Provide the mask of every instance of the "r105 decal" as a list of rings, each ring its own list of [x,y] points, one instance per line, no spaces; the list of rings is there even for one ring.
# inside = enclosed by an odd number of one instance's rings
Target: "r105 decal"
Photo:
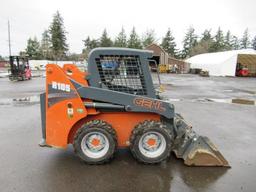
[[[69,84],[62,83],[58,82],[52,81],[52,89],[61,90],[61,91],[70,92],[71,89]]]

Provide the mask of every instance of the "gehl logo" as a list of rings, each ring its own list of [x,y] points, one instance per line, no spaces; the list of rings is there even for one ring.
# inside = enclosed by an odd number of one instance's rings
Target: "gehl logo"
[[[134,99],[133,102],[135,105],[145,108],[152,110],[156,110],[162,112],[166,111],[166,109],[162,106],[162,102],[157,100],[153,100],[144,98],[140,98],[138,97]]]

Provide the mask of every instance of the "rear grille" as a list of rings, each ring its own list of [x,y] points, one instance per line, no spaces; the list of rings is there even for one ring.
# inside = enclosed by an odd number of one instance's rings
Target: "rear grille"
[[[101,79],[101,83],[105,84],[106,87],[111,90],[116,91],[139,95],[147,95],[144,76],[141,67],[141,63],[139,57],[140,56],[130,55],[100,55],[100,57],[96,58],[96,62],[99,73]]]

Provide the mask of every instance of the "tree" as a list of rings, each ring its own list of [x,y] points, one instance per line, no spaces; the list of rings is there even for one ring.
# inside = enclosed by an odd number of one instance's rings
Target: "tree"
[[[140,39],[136,32],[135,28],[134,26],[130,34],[130,36],[128,42],[128,46],[129,48],[142,49],[142,44]]]
[[[253,38],[251,45],[252,43],[252,47],[255,51],[256,49],[256,37],[255,35],[254,40]]]
[[[211,47],[213,43],[213,39],[211,34],[211,30],[205,30],[202,34],[202,36],[200,40],[191,50],[191,56],[199,54],[206,53],[210,51],[210,47]]]
[[[100,46],[100,44],[98,40],[94,39],[91,40],[89,36],[88,36],[86,40],[83,40],[85,48],[85,49],[89,51]]]
[[[50,31],[46,30],[42,33],[41,45],[40,48],[40,52],[42,56],[43,59],[52,59],[51,41],[50,34],[49,36],[49,32]]]
[[[57,11],[55,15],[53,16],[53,20],[50,26],[49,31],[51,38],[51,46],[54,56],[55,59],[62,59],[66,57],[66,54],[68,50],[68,46],[66,42],[67,41],[65,27],[64,29],[64,24],[63,19],[58,11]]]
[[[4,59],[0,54],[0,61],[3,61]]]
[[[174,57],[178,56],[176,54],[177,49],[176,51],[176,47],[175,38],[173,36],[171,31],[169,27],[168,30],[165,36],[162,40],[161,46],[170,56]]]
[[[225,50],[225,42],[223,32],[220,28],[221,27],[219,27],[215,36],[214,39],[213,43],[210,49],[210,52],[214,52],[223,51]]]
[[[203,41],[212,41],[212,39],[211,30],[207,30],[207,29],[202,33],[202,37],[200,41],[202,42]]]
[[[232,35],[231,37],[231,32],[228,30],[225,36],[224,41],[225,50],[231,50],[232,48],[231,39]]]
[[[82,50],[83,57],[86,58],[87,58],[89,53],[91,50],[100,46],[99,40],[96,39],[92,39],[88,36],[84,41],[83,39],[84,45],[85,48]]]
[[[183,41],[183,48],[181,58],[185,59],[186,58],[192,56],[191,54],[192,48],[196,46],[197,44],[197,35],[195,34],[195,30],[194,28],[190,26],[185,35],[185,37]]]
[[[250,46],[250,42],[249,38],[248,27],[244,32],[242,39],[240,41],[240,47],[241,49],[245,49],[249,47]]]
[[[105,28],[100,39],[100,46],[103,47],[111,47],[113,44],[112,40],[109,38],[107,32]]]
[[[115,47],[127,47],[127,43],[125,31],[123,27],[122,27],[121,31],[116,38],[114,44]]]
[[[144,48],[153,43],[156,41],[155,35],[155,31],[152,29],[148,30],[147,30],[142,39],[142,43]]]
[[[238,50],[239,48],[239,41],[237,37],[233,35],[231,38],[231,41],[230,41],[232,49],[234,50]]]
[[[30,38],[29,38],[27,42],[26,53],[31,59],[39,59],[41,58],[40,51],[40,44],[36,37],[32,38],[34,39]]]

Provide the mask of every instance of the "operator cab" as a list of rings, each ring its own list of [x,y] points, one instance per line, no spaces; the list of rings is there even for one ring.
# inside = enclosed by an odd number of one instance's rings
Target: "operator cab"
[[[88,69],[89,74],[95,74],[89,77],[89,83],[91,86],[110,90],[120,92],[144,96],[152,98],[156,98],[157,97],[152,81],[152,79],[149,68],[149,59],[152,58],[152,52],[125,48],[111,48],[113,49],[105,48],[95,48],[90,54],[88,64],[89,62]]]

